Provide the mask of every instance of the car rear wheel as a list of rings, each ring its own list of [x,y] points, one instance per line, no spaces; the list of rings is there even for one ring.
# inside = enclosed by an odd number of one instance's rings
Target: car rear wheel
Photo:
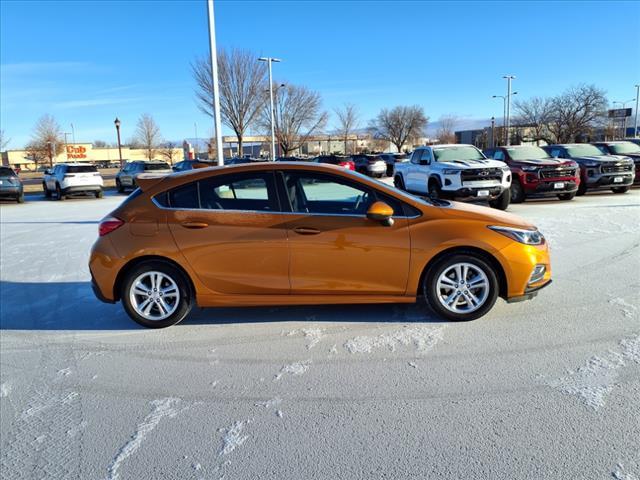
[[[192,308],[193,298],[189,282],[185,276],[179,269],[168,263],[160,261],[148,261],[137,266],[127,273],[122,286],[121,296],[124,308],[128,315],[137,323],[147,328],[164,328],[178,323],[186,317]]]
[[[563,201],[569,201],[573,199],[576,195],[577,192],[572,192],[570,193],[559,194],[558,197],[558,198]]]
[[[65,200],[66,197],[65,197],[59,184],[56,184],[56,196],[57,200]]]
[[[397,189],[405,191],[406,189],[403,179],[401,175],[396,175],[394,178],[394,185]]]
[[[494,200],[489,201],[489,205],[493,208],[503,210],[507,209],[511,201],[511,189],[505,189],[501,195]]]
[[[47,187],[46,183],[42,182],[44,183],[42,184],[45,197],[46,198],[51,198],[52,194],[50,190]]]
[[[423,293],[428,304],[435,313],[451,321],[465,321],[477,319],[486,314],[494,305],[498,296],[499,287],[496,274],[492,267],[483,259],[472,254],[459,253],[440,258],[430,269],[423,282]]]
[[[20,192],[17,197],[17,203],[21,204],[24,203],[25,199],[24,198],[24,193],[22,192]]]
[[[511,198],[510,199],[511,203],[521,203],[525,201],[526,195],[524,190],[520,182],[517,178],[514,178],[511,184],[510,190],[510,194]]]
[[[629,186],[626,186],[622,187],[615,187],[611,189],[613,192],[619,194],[628,192],[630,188]]]

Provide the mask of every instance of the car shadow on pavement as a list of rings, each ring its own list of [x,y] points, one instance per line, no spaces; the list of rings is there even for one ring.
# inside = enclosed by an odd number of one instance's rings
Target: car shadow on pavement
[[[120,304],[106,304],[99,301],[94,295],[89,282],[45,282],[39,283],[0,281],[0,330],[133,330],[142,328],[127,316]],[[188,318],[177,326],[203,325],[290,322],[311,322],[315,323],[334,322],[399,323],[441,323],[441,319],[430,313],[426,306],[420,302],[415,304],[317,305],[303,306],[216,308],[194,308]]]

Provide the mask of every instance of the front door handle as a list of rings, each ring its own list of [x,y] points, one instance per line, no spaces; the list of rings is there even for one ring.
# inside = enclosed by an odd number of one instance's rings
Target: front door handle
[[[208,227],[208,224],[204,222],[184,222],[180,224],[185,228],[192,229],[200,229]]]
[[[321,233],[321,231],[317,229],[313,228],[303,227],[297,227],[292,230],[297,233],[303,235],[313,235]]]

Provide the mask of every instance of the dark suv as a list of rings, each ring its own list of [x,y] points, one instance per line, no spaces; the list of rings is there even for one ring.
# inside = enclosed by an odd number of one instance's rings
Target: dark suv
[[[628,191],[634,179],[635,175],[633,162],[629,157],[605,154],[596,146],[589,144],[564,144],[560,145],[550,145],[543,147],[552,157],[557,158],[574,160],[579,164],[581,172],[581,179],[577,195],[583,195],[587,190],[603,188],[609,188],[615,193],[624,193]]]
[[[148,173],[160,175],[173,173],[170,166],[167,162],[153,161],[133,161],[127,162],[123,169],[116,175],[116,186],[119,193],[123,193],[128,188],[133,189],[137,188],[136,178],[141,174]]]
[[[592,143],[596,146],[605,154],[618,155],[623,155],[629,157],[633,160],[635,167],[635,176],[634,185],[640,184],[640,142],[636,143],[633,141],[612,141],[608,142],[598,142]]]
[[[392,177],[394,172],[395,164],[397,162],[409,162],[409,155],[401,153],[383,153],[379,155],[386,163],[387,167],[386,174],[388,177]]]
[[[503,161],[510,167],[512,173],[511,198],[511,203],[521,203],[529,196],[556,196],[561,200],[573,200],[578,190],[580,182],[580,170],[578,164],[572,160],[563,160],[551,157],[545,150],[537,146],[522,145],[520,146],[506,146],[487,149],[483,152],[488,158]]]
[[[11,199],[15,200],[19,203],[23,203],[24,201],[23,185],[20,179],[13,169],[4,166],[0,166],[0,198],[7,199]]]

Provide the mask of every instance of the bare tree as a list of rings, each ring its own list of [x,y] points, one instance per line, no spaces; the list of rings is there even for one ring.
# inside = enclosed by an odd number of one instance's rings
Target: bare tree
[[[133,144],[138,147],[146,150],[146,156],[148,160],[153,159],[162,141],[162,136],[158,125],[150,114],[145,113],[139,118],[133,140]]]
[[[31,139],[26,149],[36,165],[43,163],[48,159],[49,165],[53,167],[53,159],[63,150],[64,144],[64,138],[62,129],[58,123],[52,115],[45,114],[37,121],[32,133]]]
[[[553,110],[552,119],[549,123],[549,129],[555,142],[564,143],[579,141],[590,135],[595,127],[603,121],[608,103],[605,92],[594,85],[581,85],[571,88],[564,93],[552,99]]]
[[[553,139],[549,127],[554,118],[555,107],[553,98],[533,97],[524,101],[516,101],[514,105],[516,114],[516,123],[529,127],[534,134],[532,140],[537,141],[543,140],[547,143],[552,143]]]
[[[176,150],[176,144],[172,142],[166,142],[160,150],[161,157],[165,160],[171,165],[179,158],[179,154]]]
[[[359,113],[357,107],[347,102],[342,108],[335,108],[335,113],[338,118],[338,131],[344,139],[344,153],[348,154],[348,136],[358,128],[359,120]]]
[[[287,85],[283,87],[274,87],[275,121],[275,136],[284,156],[299,148],[308,141],[309,137],[317,133],[323,129],[327,120],[327,113],[321,110],[321,98],[319,93],[310,90],[305,86]],[[270,129],[270,107],[266,103],[260,113],[259,124],[265,131]]]
[[[409,139],[415,139],[421,137],[428,122],[428,117],[426,117],[422,107],[415,105],[413,106],[398,106],[391,109],[383,109],[374,120],[370,123],[370,129],[375,137],[381,138],[389,141],[395,145],[399,152]]]
[[[94,140],[93,143],[93,147],[98,148],[104,148],[108,147],[108,143],[102,140]]]
[[[11,139],[6,137],[5,134],[4,130],[0,130],[0,151],[4,151],[6,149],[5,148],[11,140]]]
[[[257,61],[257,55],[247,50],[238,50],[234,49],[229,52],[222,50],[218,53],[218,59],[220,95],[220,109],[223,123],[233,130],[237,136],[239,156],[242,156],[244,134],[257,118],[266,99],[265,89],[268,93],[266,64]],[[197,60],[192,66],[193,75],[196,82],[196,97],[200,110],[209,116],[214,117],[214,102],[213,87],[211,79],[211,62],[209,58]]]
[[[440,143],[452,144],[456,142],[455,131],[456,126],[459,122],[459,118],[453,114],[448,114],[440,117],[438,121],[439,125],[436,135]]]

